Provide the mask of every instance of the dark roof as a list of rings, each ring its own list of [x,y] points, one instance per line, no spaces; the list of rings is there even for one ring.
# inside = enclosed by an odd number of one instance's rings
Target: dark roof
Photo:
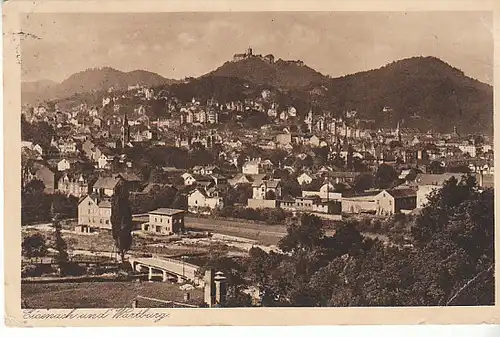
[[[111,202],[108,200],[104,200],[100,202],[99,201],[98,207],[103,208],[111,208]]]
[[[118,173],[114,175],[114,177],[118,177],[118,176],[122,177],[125,181],[132,182],[134,182],[141,181],[140,177],[137,174],[129,172],[121,172],[123,173]]]
[[[337,172],[329,172],[328,175],[329,177],[334,178],[354,178],[360,175],[362,173],[358,172],[350,172],[341,171]]]
[[[158,209],[148,212],[148,214],[152,214],[163,215],[172,216],[172,215],[184,213],[184,210],[167,208],[158,208]]]
[[[413,189],[393,189],[391,190],[386,190],[386,192],[390,194],[392,196],[397,199],[398,198],[412,197],[416,197],[416,191]]]
[[[114,189],[120,181],[121,180],[117,177],[101,177],[94,183],[93,188],[95,188]]]

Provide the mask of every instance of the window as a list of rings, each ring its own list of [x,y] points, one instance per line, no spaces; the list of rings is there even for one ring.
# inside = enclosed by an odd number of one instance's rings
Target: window
[[[103,222],[102,218],[101,220],[100,218],[100,224],[104,223]]]
[[[106,224],[108,225],[109,224],[109,220],[106,220],[105,223]]]

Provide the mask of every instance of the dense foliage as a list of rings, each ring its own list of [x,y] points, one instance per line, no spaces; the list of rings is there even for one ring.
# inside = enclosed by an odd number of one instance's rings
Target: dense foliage
[[[68,196],[59,193],[51,194],[47,194],[43,192],[43,189],[37,188],[29,188],[29,186],[37,185],[35,183],[28,186],[21,193],[21,218],[22,224],[41,222],[51,222],[51,206],[54,210],[61,218],[77,218],[78,200],[75,196]]]
[[[282,209],[262,208],[257,209],[245,207],[239,207],[227,206],[219,210],[214,211],[214,215],[216,216],[242,219],[265,222],[267,224],[272,225],[279,224],[283,224],[286,219],[291,216],[291,212],[286,212]]]
[[[494,301],[494,219],[493,214],[494,194],[492,189],[481,191],[477,189],[474,179],[465,176],[461,181],[450,179],[441,190],[434,192],[428,205],[410,223],[408,217],[396,216],[390,220],[399,234],[407,228],[406,233],[412,237],[412,244],[384,243],[378,240],[365,237],[350,222],[337,226],[334,236],[327,236],[319,218],[305,214],[299,219],[292,219],[288,225],[288,232],[279,245],[283,253],[265,252],[259,248],[251,248],[249,258],[234,267],[234,260],[225,264],[219,258],[217,267],[221,270],[238,274],[238,280],[243,284],[256,286],[260,290],[262,306],[437,306],[460,305],[491,305]]]
[[[21,115],[21,139],[25,141],[31,141],[34,145],[38,144],[44,149],[50,149],[51,140],[55,133],[54,129],[51,125],[46,122],[41,122],[29,123],[24,115]]]
[[[112,235],[117,249],[123,262],[125,258],[125,253],[132,247],[132,215],[129,201],[128,192],[122,183],[113,196],[111,203],[111,216],[110,220],[112,229]]]

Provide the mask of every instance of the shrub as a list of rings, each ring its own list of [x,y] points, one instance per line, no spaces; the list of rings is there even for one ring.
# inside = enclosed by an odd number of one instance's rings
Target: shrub
[[[87,268],[74,262],[67,262],[64,267],[65,275],[68,276],[79,276],[87,274]]]
[[[55,273],[56,271],[53,267],[49,265],[39,264],[30,264],[23,267],[21,273],[21,277],[40,277],[44,275],[51,274]]]

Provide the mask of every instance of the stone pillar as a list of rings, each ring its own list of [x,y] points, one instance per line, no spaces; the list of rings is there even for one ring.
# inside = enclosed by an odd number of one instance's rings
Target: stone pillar
[[[185,280],[181,277],[183,276],[177,276],[177,283],[183,283],[184,281]]]
[[[167,272],[165,270],[164,272],[163,270],[162,275],[163,282],[167,282],[168,280]]]
[[[227,279],[222,272],[217,272],[215,278],[214,277],[215,287],[215,302],[220,305],[222,306],[224,305],[226,301],[227,289]]]
[[[215,294],[215,289],[213,285],[213,271],[210,269],[205,271],[204,280],[203,278],[204,284],[204,302],[209,306],[207,307],[212,307],[215,302],[214,300]]]
[[[136,299],[135,298],[132,302],[132,308],[137,308],[138,300]]]
[[[153,268],[151,267],[149,267],[148,280],[152,280],[153,274]]]

